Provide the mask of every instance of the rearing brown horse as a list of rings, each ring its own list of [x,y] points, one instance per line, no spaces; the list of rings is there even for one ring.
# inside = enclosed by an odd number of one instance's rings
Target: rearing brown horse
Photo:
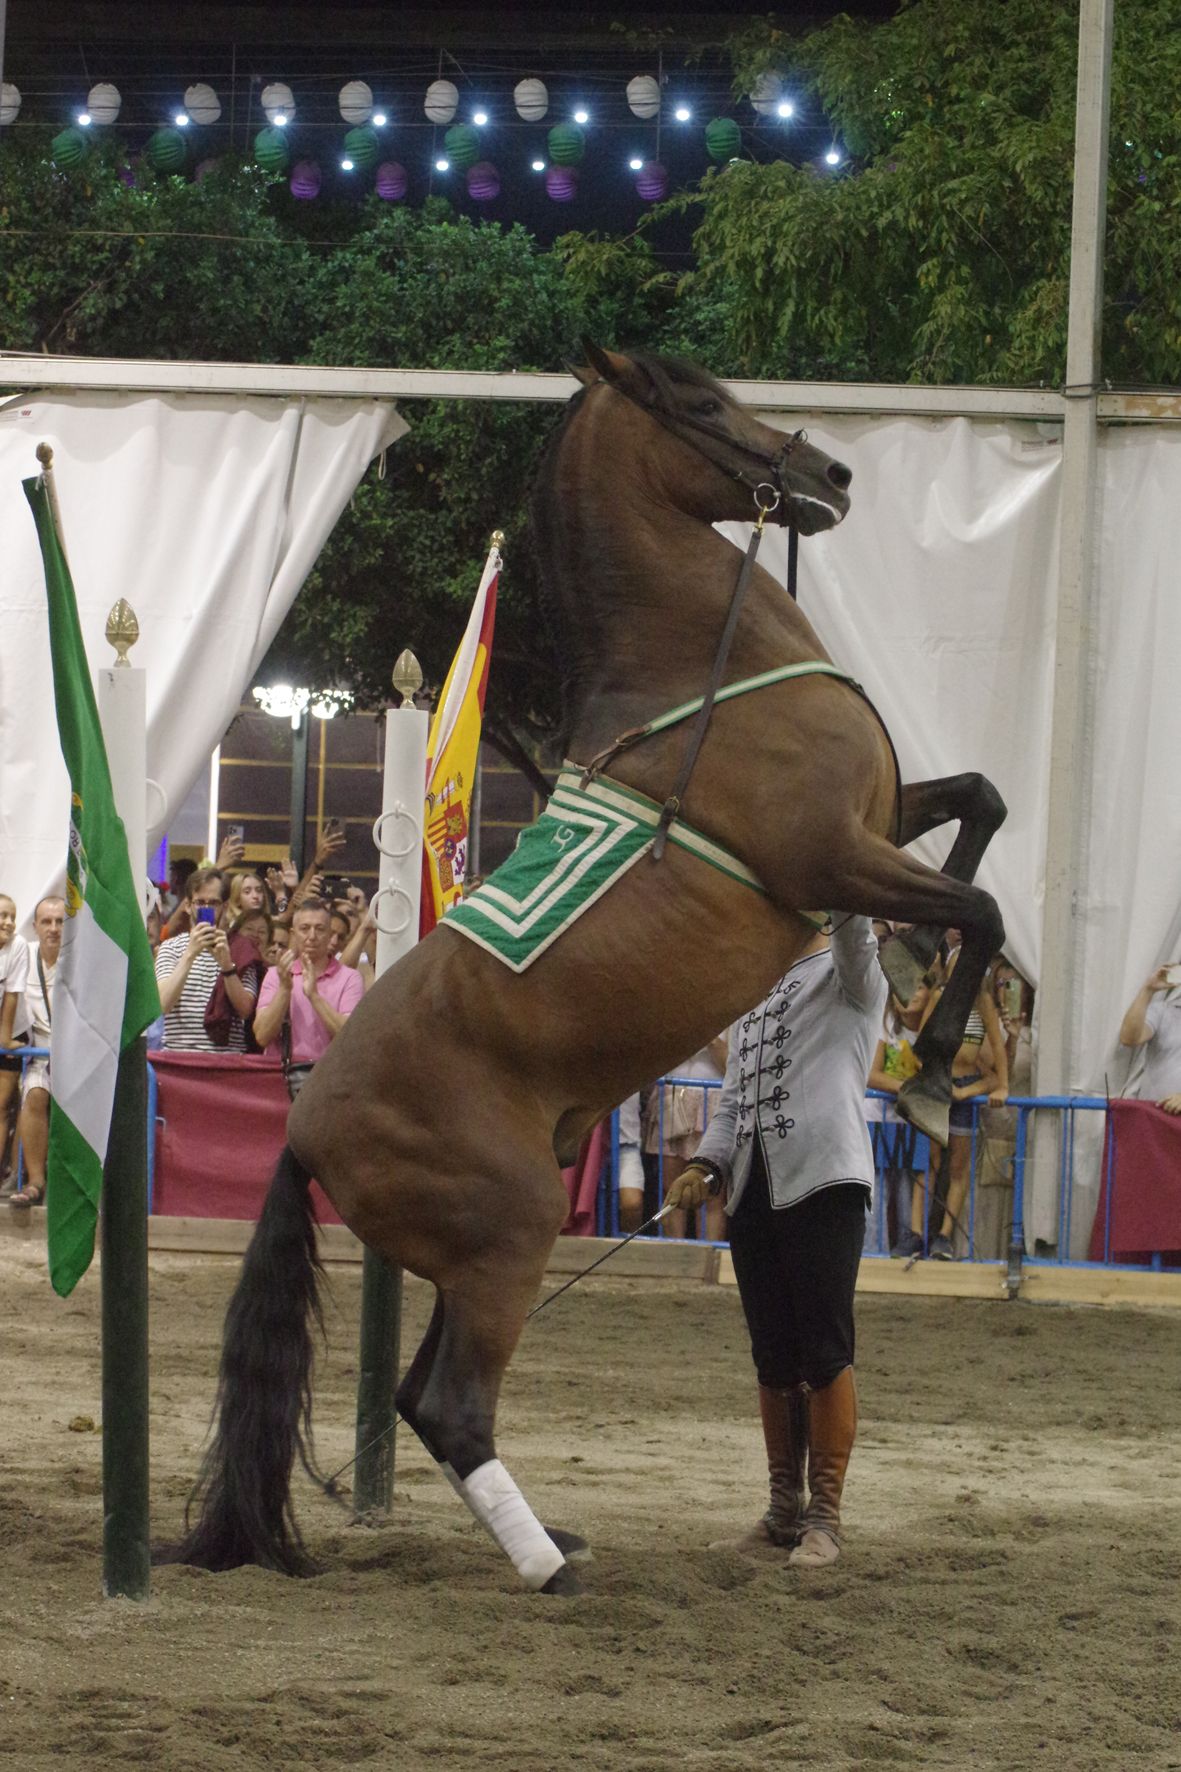
[[[883,961],[904,999],[946,926],[963,930],[961,959],[916,1048],[924,1066],[901,1100],[911,1118],[945,1140],[951,1061],[988,960],[1004,939],[996,903],[968,882],[1005,807],[978,775],[898,789],[890,743],[869,704],[839,677],[811,674],[718,702],[678,817],[746,865],[763,890],[672,842],[658,861],[646,852],[525,970],[515,971],[444,924],[380,979],[320,1062],[292,1108],[284,1151],[227,1316],[216,1436],[202,1472],[202,1513],[179,1554],[214,1569],[251,1561],[294,1572],[308,1566],[290,1505],[290,1473],[308,1424],[316,1270],[308,1179],[314,1173],[346,1223],[369,1246],[437,1287],[432,1323],[398,1391],[398,1408],[532,1588],[577,1592],[577,1578],[495,1454],[494,1422],[500,1385],[569,1205],[559,1174],[585,1132],[620,1100],[694,1051],[763,997],[813,932],[802,907],[894,917],[918,925]],[[619,356],[587,346],[591,366],[543,465],[533,503],[534,530],[553,623],[567,666],[568,756],[584,767],[629,730],[703,693],[730,605],[739,554],[710,524],[751,518],[775,486],[783,495],[773,518],[809,534],[838,523],[849,509],[850,471],[808,443],[765,427],[698,368],[662,358]],[[756,567],[734,634],[726,682],[826,657],[807,620],[769,575]],[[676,725],[613,757],[608,779],[661,805],[669,796],[687,740]],[[943,875],[894,846],[952,818],[961,826]]]

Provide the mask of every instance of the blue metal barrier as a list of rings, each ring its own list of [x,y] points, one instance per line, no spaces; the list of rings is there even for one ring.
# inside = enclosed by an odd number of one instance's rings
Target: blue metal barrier
[[[1003,1202],[1008,1224],[1001,1222],[1002,1246],[982,1253],[977,1247],[978,1209],[984,1153],[993,1142],[981,1135],[981,1113],[989,1107],[987,1096],[971,1100],[972,1128],[968,1192],[959,1224],[967,1251],[961,1259],[990,1264],[1006,1261],[1009,1291],[1017,1291],[1025,1262],[1063,1267],[1126,1266],[1111,1259],[1111,1200],[1118,1181],[1118,1156],[1106,1117],[1107,1100],[1099,1096],[1010,1096],[1004,1105],[1017,1113],[1011,1153],[1003,1155],[1004,1180],[999,1184],[1012,1200]],[[866,1259],[881,1259],[889,1254],[887,1183],[899,1173],[919,1176],[924,1189],[923,1254],[929,1252],[935,1184],[921,1181],[931,1157],[921,1136],[909,1143],[910,1128],[885,1117],[870,1124],[876,1172],[875,1201],[867,1233]],[[1070,1257],[1071,1243],[1079,1224],[1075,1166],[1078,1114],[1104,1114],[1104,1158],[1096,1210],[1103,1213],[1104,1255],[1102,1264]],[[1031,1118],[1035,1113],[1060,1120],[1054,1219],[1057,1233],[1032,1255],[1025,1253]],[[612,1116],[610,1159],[601,1181],[598,1220],[601,1234],[619,1235],[618,1180],[620,1169],[619,1111]],[[664,1195],[664,1092],[661,1088],[657,1111],[656,1206]],[[702,1091],[707,1123],[711,1098],[721,1087],[721,1082],[675,1076],[660,1079],[661,1084]],[[1165,1265],[1160,1251],[1150,1254],[1148,1265],[1157,1271]],[[893,1096],[867,1090],[867,1101],[893,1102]],[[649,1196],[646,1213],[655,1209]],[[663,1224],[655,1234],[668,1235]]]

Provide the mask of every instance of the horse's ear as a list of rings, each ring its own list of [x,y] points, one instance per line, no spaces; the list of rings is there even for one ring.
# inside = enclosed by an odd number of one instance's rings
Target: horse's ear
[[[605,350],[584,334],[581,342],[589,367],[582,369],[571,366],[574,374],[585,387],[601,380],[640,399],[647,399],[652,394],[649,379],[631,358],[623,354]]]

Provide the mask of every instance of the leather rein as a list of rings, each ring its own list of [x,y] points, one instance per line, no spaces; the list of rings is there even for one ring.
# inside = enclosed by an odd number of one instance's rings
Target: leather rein
[[[750,488],[758,515],[740,567],[708,681],[688,739],[673,789],[663,804],[651,851],[654,860],[662,859],[671,826],[678,816],[717,700],[743,602],[751,580],[767,516],[790,498],[783,484],[783,471],[796,444],[807,440],[803,430],[787,435],[781,448],[769,455],[731,437],[720,427],[690,413],[671,413],[661,406],[643,400],[613,383],[606,384],[733,478]],[[617,756],[667,723],[660,719],[626,731],[587,765],[582,776],[583,787]],[[817,661],[814,670],[842,678],[862,696],[878,719],[891,750],[896,776],[896,832],[901,830],[901,775],[896,751],[885,723],[863,689],[851,677]],[[694,438],[683,435],[687,428],[724,445],[726,449],[747,457],[771,478],[756,478],[750,470],[728,468]],[[790,527],[787,590],[795,601],[799,531]]]

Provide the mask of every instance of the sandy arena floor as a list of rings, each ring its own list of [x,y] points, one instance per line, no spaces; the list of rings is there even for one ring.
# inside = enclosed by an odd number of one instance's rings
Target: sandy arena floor
[[[3,1481],[0,1491],[0,1767],[25,1772],[147,1764],[161,1772],[251,1772],[263,1768],[475,1768],[743,1772],[769,1767],[1181,1769],[1181,1321],[1165,1314],[868,1297],[859,1309],[862,1428],[846,1494],[847,1551],[835,1569],[807,1576],[704,1549],[708,1539],[749,1522],[763,1507],[758,1438],[738,1296],[728,1288],[596,1280],[568,1295],[528,1332],[510,1374],[500,1418],[500,1451],[543,1518],[587,1533],[596,1549],[586,1597],[565,1603],[529,1596],[406,1434],[399,1436],[398,1499],[388,1528],[355,1528],[300,1479],[298,1512],[326,1573],[302,1584],[250,1568],[223,1576],[165,1567],[146,1605],[100,1598],[100,1436],[68,1425],[99,1414],[98,1272],[63,1304],[50,1292],[37,1242],[5,1238],[0,1244],[5,1355]],[[233,1261],[160,1256],[153,1260],[153,1533],[175,1537],[205,1427]],[[330,1470],[351,1455],[359,1269],[337,1268],[317,1392],[320,1460]],[[426,1323],[428,1291],[408,1287],[405,1353]]]

